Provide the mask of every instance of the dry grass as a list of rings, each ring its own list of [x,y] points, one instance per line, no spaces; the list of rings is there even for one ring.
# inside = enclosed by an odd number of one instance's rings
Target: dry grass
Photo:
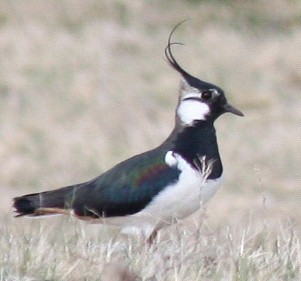
[[[0,132],[1,136],[0,157],[1,222],[0,259],[0,280],[99,280],[100,276],[120,273],[146,280],[300,280],[300,251],[299,240],[301,221],[300,202],[300,128],[301,48],[301,5],[299,1],[192,1],[160,1],[90,0],[84,1],[66,0],[38,1],[0,1]],[[224,115],[217,123],[220,147],[225,169],[225,185],[208,206],[206,225],[195,227],[193,222],[199,221],[199,215],[185,221],[185,226],[175,226],[162,231],[160,240],[149,250],[137,239],[129,240],[102,228],[74,222],[67,219],[45,221],[15,220],[11,218],[11,198],[20,194],[62,186],[87,180],[127,157],[153,147],[161,142],[171,130],[176,99],[178,77],[163,60],[163,49],[171,28],[178,22],[187,17],[192,18],[176,32],[175,39],[187,45],[176,49],[176,56],[190,73],[224,87],[230,100],[246,114],[244,119]]]
[[[67,220],[51,220],[51,229],[48,223],[37,220],[18,225],[9,221],[5,222],[7,227],[1,234],[1,244],[3,248],[0,254],[1,272],[1,280],[299,280],[301,276],[300,271],[300,242],[291,223],[287,222],[279,224],[280,228],[276,231],[266,223],[254,222],[250,216],[249,222],[243,228],[229,227],[218,230],[211,230],[203,219],[202,225],[186,227],[182,225],[174,225],[162,233],[151,246],[145,244],[144,240],[138,237],[134,239],[122,237],[111,230],[107,231],[105,227],[93,226]]]

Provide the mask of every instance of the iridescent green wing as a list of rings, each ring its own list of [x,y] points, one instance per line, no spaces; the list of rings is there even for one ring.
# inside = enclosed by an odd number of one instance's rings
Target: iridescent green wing
[[[171,167],[166,164],[164,158],[166,154],[158,150],[154,150],[133,157],[125,161],[118,164],[114,167],[97,178],[81,186],[77,191],[72,204],[75,210],[79,215],[102,216],[108,217],[113,216],[122,216],[137,213],[148,205],[155,196],[167,186],[177,181],[180,173],[178,169]]]

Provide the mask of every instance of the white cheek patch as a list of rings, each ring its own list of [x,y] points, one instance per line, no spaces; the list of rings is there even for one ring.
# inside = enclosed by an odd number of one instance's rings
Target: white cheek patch
[[[209,114],[210,110],[209,106],[206,104],[196,100],[182,100],[177,110],[178,117],[179,117],[182,122],[183,123],[187,125],[193,125],[194,121],[199,120],[206,120],[206,116]]]

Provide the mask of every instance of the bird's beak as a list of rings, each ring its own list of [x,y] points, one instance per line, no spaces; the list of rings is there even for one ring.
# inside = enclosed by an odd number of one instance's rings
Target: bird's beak
[[[227,103],[223,105],[223,110],[224,108],[225,112],[230,112],[236,115],[240,116],[244,116],[244,114],[239,110],[230,104]]]

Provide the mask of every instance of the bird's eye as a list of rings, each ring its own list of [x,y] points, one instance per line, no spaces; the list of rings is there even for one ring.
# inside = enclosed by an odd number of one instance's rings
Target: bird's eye
[[[201,96],[203,100],[207,101],[211,99],[212,99],[212,91],[206,90],[208,91],[203,91]]]

